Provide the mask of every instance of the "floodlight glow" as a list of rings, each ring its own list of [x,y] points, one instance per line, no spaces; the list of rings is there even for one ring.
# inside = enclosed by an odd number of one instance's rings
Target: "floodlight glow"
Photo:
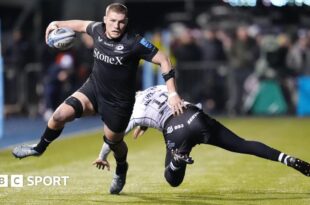
[[[276,6],[280,7],[285,6],[288,2],[288,0],[270,0],[273,5]]]

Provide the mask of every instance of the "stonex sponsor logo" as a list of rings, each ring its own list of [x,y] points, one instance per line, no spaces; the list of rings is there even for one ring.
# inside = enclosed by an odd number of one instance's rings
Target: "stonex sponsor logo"
[[[117,56],[115,57],[111,57],[102,53],[100,53],[100,52],[96,47],[94,50],[94,57],[97,59],[110,64],[115,65],[123,65],[122,59],[124,58],[122,57]]]
[[[46,186],[66,186],[69,178],[69,176],[29,176],[25,177],[22,175],[0,175],[0,188],[5,187],[16,187],[33,186],[37,186],[41,185]]]

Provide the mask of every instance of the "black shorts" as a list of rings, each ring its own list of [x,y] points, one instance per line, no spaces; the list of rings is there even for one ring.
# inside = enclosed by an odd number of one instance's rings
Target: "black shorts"
[[[207,115],[203,113],[203,111],[193,106],[188,106],[188,108],[184,110],[183,114],[176,116],[171,116],[165,123],[164,129],[163,131],[167,148],[168,149],[178,149],[182,153],[189,153],[193,147],[197,144],[206,143],[209,139],[211,133],[209,123],[212,119]]]
[[[88,79],[78,91],[86,95],[92,104],[96,112],[100,115],[102,120],[107,126],[110,129],[114,132],[118,133],[123,132],[125,131],[129,122],[132,112],[134,104],[134,102],[130,103],[126,103],[126,104],[121,106],[116,103],[110,102],[108,101],[96,91],[96,88],[94,84],[90,78],[88,78]]]

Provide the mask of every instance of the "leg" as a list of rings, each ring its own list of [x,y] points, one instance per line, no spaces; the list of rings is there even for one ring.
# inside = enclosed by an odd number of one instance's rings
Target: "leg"
[[[283,153],[260,142],[252,141],[248,141],[238,136],[234,133],[215,120],[212,128],[212,137],[209,139],[208,144],[214,145],[230,151],[239,153],[248,154],[267,159],[274,161],[278,161],[299,171],[305,175],[310,177],[310,166],[308,163],[296,158],[290,156]]]
[[[60,135],[66,123],[72,121],[77,117],[81,116],[83,112],[86,114],[94,113],[92,106],[90,102],[86,96],[82,93],[76,92],[71,96],[63,103],[58,107],[49,120],[45,131],[41,137],[40,142],[36,145],[24,145],[16,147],[13,151],[13,155],[18,158],[22,158],[30,156],[38,156],[42,154],[46,149],[48,145]],[[71,98],[71,103],[70,101]]]
[[[164,175],[166,180],[172,187],[176,187],[180,185],[183,181],[185,175],[186,167],[186,163],[179,163],[173,160],[171,153],[171,150],[167,149],[166,149],[165,170]]]
[[[116,133],[109,129],[107,125],[105,125],[104,128],[104,132],[105,134],[104,139],[105,143],[107,143],[112,151],[114,152],[114,157],[116,161],[116,169],[115,174],[110,187],[110,193],[113,194],[119,194],[122,190],[126,182],[126,179],[128,167],[127,158],[128,148],[126,144],[123,140],[124,134],[122,133]]]
[[[104,134],[105,132],[104,140],[109,146],[112,151],[114,152],[114,156],[117,163],[117,165],[123,166],[122,165],[126,164],[128,149],[126,143],[123,141],[124,133],[115,133],[108,128],[106,124],[104,127]]]
[[[182,182],[184,178],[187,164],[191,164],[194,162],[189,155],[191,151],[193,146],[197,144],[197,140],[195,136],[199,136],[200,132],[195,130],[200,130],[203,124],[204,128],[205,127],[204,123],[197,123],[197,119],[201,117],[198,115],[199,109],[189,106],[183,113],[182,115],[171,118],[166,123],[163,131],[165,139],[166,147],[165,173],[164,174],[166,180],[170,185],[174,187],[179,186]],[[169,129],[177,126],[180,125],[185,125],[179,129]]]
[[[208,144],[214,145],[215,146],[220,147],[229,151],[246,154],[255,155],[255,156],[275,161],[277,161],[279,156],[281,152],[270,147],[262,143],[254,141],[248,141],[242,138],[241,138],[231,131],[218,122],[214,120],[212,123],[212,131],[211,136],[208,142]]]
[[[48,145],[60,135],[66,123],[72,121],[76,118],[80,118],[83,114],[83,113],[88,114],[94,113],[92,105],[87,97],[83,94],[79,92],[75,92],[74,94],[66,99],[65,102],[60,105],[53,114],[48,123],[47,127],[39,143],[34,149],[39,152],[43,153]]]
[[[98,107],[98,112],[101,116],[104,123],[104,135],[105,133],[104,139],[105,143],[109,145],[110,149],[114,152],[114,156],[116,161],[116,170],[110,188],[110,194],[119,194],[122,190],[126,182],[127,170],[128,170],[127,155],[128,149],[126,144],[123,140],[124,136],[124,132],[129,122],[133,107],[133,103],[129,105],[119,106],[112,106],[107,103],[105,103],[103,99]]]

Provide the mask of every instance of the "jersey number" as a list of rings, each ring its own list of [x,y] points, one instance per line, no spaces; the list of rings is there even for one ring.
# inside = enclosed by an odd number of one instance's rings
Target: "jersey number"
[[[159,97],[155,99],[152,103],[153,106],[151,106],[158,110],[160,110],[162,107],[166,102],[168,98],[167,94],[166,93],[162,93]]]

